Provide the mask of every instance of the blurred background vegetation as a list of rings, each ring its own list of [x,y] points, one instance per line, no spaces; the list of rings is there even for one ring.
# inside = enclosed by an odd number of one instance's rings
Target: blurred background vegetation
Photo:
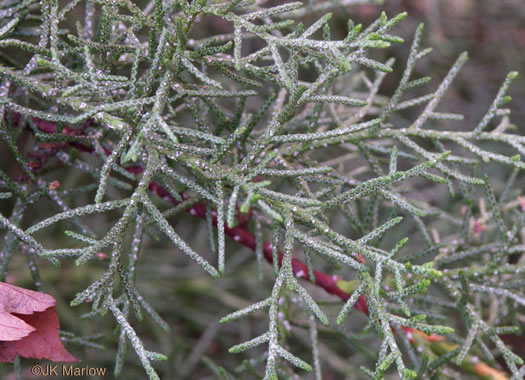
[[[507,73],[514,69],[522,74],[510,89],[512,121],[523,135],[525,131],[525,8],[522,0],[386,0],[384,4],[353,5],[335,9],[331,24],[334,38],[341,38],[347,33],[346,22],[348,18],[365,25],[375,20],[383,9],[390,16],[407,10],[409,15],[395,30],[395,34],[403,37],[406,43],[374,53],[395,58],[394,72],[387,76],[380,93],[387,96],[393,94],[402,73],[414,31],[419,23],[426,23],[422,46],[433,47],[435,51],[416,67],[416,77],[430,75],[433,79],[430,85],[434,89],[462,51],[469,51],[470,58],[442,102],[440,109],[466,114],[464,123],[456,123],[455,128],[469,129],[482,118]],[[219,326],[218,321],[221,316],[266,297],[271,289],[273,273],[269,264],[265,266],[265,280],[258,285],[254,252],[231,241],[227,242],[228,259],[226,276],[215,281],[165,240],[159,243],[148,237],[143,244],[144,250],[139,262],[138,285],[143,295],[171,326],[170,334],[163,333],[149,318],[133,324],[149,350],[165,353],[170,359],[155,364],[162,379],[214,379],[210,363],[218,363],[233,373],[243,360],[255,356],[261,350],[252,350],[241,355],[228,354],[229,346],[261,334],[267,327],[267,321],[263,314]],[[80,317],[89,311],[88,304],[73,308],[68,306],[75,294],[97,279],[104,271],[106,264],[94,262],[77,268],[71,260],[65,260],[59,269],[44,260],[39,260],[45,290],[57,299],[57,307],[62,329],[80,336],[101,336],[95,341],[108,348],[103,351],[68,344],[67,348],[85,364],[94,367],[107,367],[111,379],[118,335],[114,334],[114,321],[112,317],[85,320]],[[366,322],[366,316],[355,313],[350,317],[355,324],[349,329],[335,333],[320,329],[321,355],[324,380],[361,379],[359,365],[369,363],[371,352],[375,352],[374,339],[359,332]],[[205,222],[183,214],[170,220],[177,232],[205,257],[208,246]],[[18,253],[9,268],[7,281],[28,288],[33,287],[25,257]],[[290,342],[296,355],[310,358],[308,328],[299,321],[289,320],[295,335]],[[61,223],[40,232],[37,237],[46,247],[67,246]],[[122,378],[139,379],[146,376],[132,349],[128,354]],[[341,301],[316,289],[309,289],[316,295],[332,318],[339,309]],[[14,178],[21,173],[3,144],[0,148],[0,166]],[[104,216],[88,218],[87,224],[96,232],[103,232],[116,216],[106,212]],[[230,32],[229,26],[218,22],[200,23],[196,35]],[[489,174],[495,187],[501,188],[510,169],[495,165]],[[72,170],[68,176],[57,178],[64,189],[90,180]],[[438,197],[433,186],[417,188],[421,197],[429,201]],[[13,378],[11,365],[0,363],[0,378]],[[525,356],[525,343],[508,338],[518,355]],[[1,201],[1,212],[8,216],[12,206],[8,201]],[[82,193],[71,206],[85,204],[88,195]],[[323,14],[307,15],[304,21],[307,26]],[[23,366],[28,371],[33,361],[23,359]],[[31,221],[43,219],[36,209]],[[242,379],[252,379],[256,376],[249,372]],[[399,231],[399,235],[410,235],[411,231]],[[71,13],[71,25],[75,22],[75,13]],[[322,268],[335,273],[338,268]],[[41,207],[57,208],[54,203]],[[110,191],[108,198],[117,199]],[[0,250],[5,242],[2,236]]]

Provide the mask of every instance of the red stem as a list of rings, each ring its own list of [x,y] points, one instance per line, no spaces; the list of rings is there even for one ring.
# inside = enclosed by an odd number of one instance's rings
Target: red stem
[[[338,287],[336,282],[342,277],[314,270],[315,284],[319,286],[329,293],[337,296],[345,301],[351,296]],[[243,220],[243,223],[230,229],[225,222],[224,229],[225,234],[240,244],[249,248],[255,251],[255,237],[246,226],[246,221]],[[292,258],[292,267],[294,275],[299,278],[310,280],[308,268],[304,263],[297,259]],[[149,189],[160,197],[171,202],[176,206],[179,202],[174,198],[164,189],[155,182],[150,182]],[[205,219],[206,217],[206,207],[204,203],[197,203],[187,210],[191,215]],[[269,263],[273,263],[272,248],[272,244],[264,241],[263,246],[264,257]],[[364,297],[362,295],[355,306],[359,310],[368,315],[368,311]],[[213,211],[213,225],[217,225],[216,211]],[[279,251],[279,265],[282,264],[283,253]],[[186,199],[189,199],[184,195]]]

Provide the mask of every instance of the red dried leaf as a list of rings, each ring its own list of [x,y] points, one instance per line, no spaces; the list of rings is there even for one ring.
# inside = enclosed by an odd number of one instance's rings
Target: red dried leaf
[[[19,340],[24,337],[28,335],[36,329],[26,323],[21,319],[7,312],[0,312],[0,341],[14,341]]]
[[[65,362],[76,362],[81,360],[74,357],[66,350],[61,341],[58,333],[59,323],[55,308],[56,300],[49,295],[0,282],[0,362],[12,362],[17,354],[23,357]]]

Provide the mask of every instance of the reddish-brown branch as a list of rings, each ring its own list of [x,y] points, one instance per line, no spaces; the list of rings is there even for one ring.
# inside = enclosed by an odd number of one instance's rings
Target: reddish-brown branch
[[[345,301],[351,296],[345,292],[337,286],[337,282],[341,277],[314,270],[315,284],[329,293],[337,296]],[[255,250],[255,237],[248,229],[246,225],[247,221],[243,220],[237,227],[229,228],[225,222],[224,227],[225,234],[240,244],[245,246],[252,250]],[[292,267],[294,275],[299,278],[310,280],[308,268],[304,263],[297,259],[292,258]],[[177,205],[178,201],[174,198],[164,189],[153,181],[149,186],[149,189],[160,197],[171,202],[172,204]],[[205,219],[206,217],[206,207],[204,203],[198,203],[187,209],[191,215]],[[269,263],[273,263],[272,244],[264,241],[263,246],[264,257]],[[364,297],[361,297],[356,304],[356,308],[366,314],[369,314]],[[216,227],[217,224],[216,213],[213,211],[213,222]],[[279,266],[282,263],[283,253],[279,251]]]

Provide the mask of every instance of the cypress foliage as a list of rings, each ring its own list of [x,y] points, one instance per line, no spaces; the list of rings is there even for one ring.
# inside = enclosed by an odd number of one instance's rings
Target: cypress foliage
[[[265,314],[267,329],[228,349],[233,355],[256,348],[233,374],[196,351],[217,378],[254,377],[270,380],[306,376],[305,370],[320,380],[329,355],[327,333],[339,335],[358,348],[363,344],[347,331],[360,311],[369,319],[359,336],[375,336],[377,345],[368,356],[361,373],[376,380],[394,372],[401,378],[445,378],[452,372],[464,378],[522,379],[525,362],[502,341],[501,334],[519,333],[523,325],[524,293],[525,206],[516,183],[524,176],[525,137],[509,123],[507,90],[518,73],[509,72],[483,118],[474,126],[463,125],[463,115],[442,111],[438,106],[469,57],[461,54],[437,86],[414,74],[416,65],[431,52],[422,46],[424,26],[416,28],[399,84],[390,98],[380,94],[384,79],[393,71],[394,60],[378,61],[376,51],[393,49],[404,41],[394,31],[407,15],[382,15],[367,27],[349,21],[346,38],[332,39],[331,13],[353,1],[279,2],[269,7],[250,0],[193,0],[134,2],[127,0],[22,1],[2,0],[0,4],[0,138],[19,174],[13,177],[12,170],[0,170],[1,228],[4,240],[0,258],[0,280],[4,282],[14,256],[25,254],[36,289],[47,289],[38,272],[43,258],[56,265],[72,260],[90,270],[104,250],[109,256],[98,279],[76,295],[70,306],[91,303],[90,318],[111,314],[118,332],[114,374],[125,372],[127,346],[137,354],[149,379],[159,378],[156,360],[171,360],[167,354],[149,351],[136,327],[146,315],[167,333],[169,324],[137,287],[141,274],[141,258],[151,254],[145,241],[153,238],[169,243],[212,278],[232,277],[230,239],[253,250],[259,274],[245,284],[248,289],[264,287],[265,299],[247,299],[252,304],[224,313],[219,322],[232,324],[255,313]],[[199,216],[206,227],[208,249],[200,251],[182,236],[175,221]],[[442,192],[448,204],[422,200],[415,192],[422,182]],[[490,165],[512,169],[503,190],[484,173]],[[232,33],[202,36],[201,29],[211,19],[230,26]],[[39,231],[59,228],[66,237],[51,245]],[[305,338],[311,354],[306,357],[295,356],[295,339]],[[326,304],[316,286],[341,299],[336,308]],[[102,234],[89,222],[104,213],[106,225]],[[65,336],[65,341],[93,346],[89,338]],[[325,15],[303,25],[302,18],[321,12]],[[57,182],[77,172],[82,180]],[[303,338],[294,336],[298,328],[308,332]],[[494,360],[501,356],[504,368]]]

